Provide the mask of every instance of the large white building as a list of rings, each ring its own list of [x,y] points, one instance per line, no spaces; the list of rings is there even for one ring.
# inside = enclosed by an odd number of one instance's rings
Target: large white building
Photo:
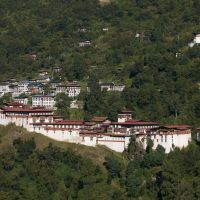
[[[63,93],[67,94],[70,98],[74,98],[78,96],[79,96],[79,95],[81,91],[81,86],[76,83],[72,82],[72,83],[65,84],[67,85],[61,84],[56,86],[55,94],[62,93]]]
[[[1,82],[3,83],[0,83],[0,96],[3,96],[4,94],[12,92],[12,88],[10,83],[5,82]]]
[[[56,102],[55,101],[55,96],[51,95],[33,95],[32,98],[32,106],[35,107],[43,107],[51,109],[55,108],[54,107]]]
[[[156,122],[148,122],[130,119],[129,113],[120,113],[118,122],[112,122],[102,117],[92,121],[93,122],[85,122],[81,120],[63,120],[62,117],[54,115],[52,110],[39,107],[31,108],[26,107],[22,104],[16,102],[12,103],[7,103],[4,107],[0,109],[0,124],[5,125],[10,123],[14,123],[18,126],[21,126],[25,128],[29,131],[33,131],[44,135],[58,141],[64,141],[82,144],[89,146],[103,145],[117,152],[122,152],[127,149],[131,137],[135,136],[137,140],[141,142],[146,149],[148,137],[155,143],[153,147],[155,150],[158,145],[162,145],[165,149],[165,152],[168,153],[174,149],[175,147],[182,148],[187,146],[191,140],[191,127],[186,125],[181,125],[161,126]],[[122,114],[124,114],[124,121],[119,121],[123,118]]]
[[[142,132],[139,132],[137,136],[140,142],[141,140],[145,149],[147,145],[147,139],[149,138],[153,141],[154,147],[153,145],[153,149],[156,149],[158,145],[162,145],[160,146],[164,147],[166,153],[168,153],[174,149],[176,147],[180,148],[187,147],[190,141],[192,140],[191,135],[191,127],[187,125],[171,125],[167,126],[162,126],[148,130],[146,135]]]

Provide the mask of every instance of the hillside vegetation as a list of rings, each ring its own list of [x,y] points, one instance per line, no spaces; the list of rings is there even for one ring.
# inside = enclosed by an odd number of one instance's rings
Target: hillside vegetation
[[[143,150],[139,143],[136,142],[134,137],[132,138],[127,152],[121,154],[117,154],[100,147],[96,148],[84,147],[80,145],[56,142],[36,133],[27,133],[24,129],[9,124],[7,127],[0,126],[0,200],[41,200],[45,199],[54,200],[137,200],[198,200],[200,197],[199,191],[200,177],[200,170],[199,166],[200,158],[200,147],[193,142],[186,148],[181,150],[177,149],[166,155],[162,146],[158,146],[156,150],[152,150],[152,142],[149,141],[146,151]]]
[[[105,160],[105,157],[114,154],[120,158],[124,158],[119,154],[114,152],[107,148],[103,146],[97,146],[96,148],[92,147],[87,147],[83,145],[64,142],[59,142],[51,139],[38,133],[34,133],[28,132],[24,129],[20,127],[15,126],[14,124],[11,124],[5,127],[4,126],[0,126],[0,150],[9,149],[12,145],[14,140],[20,137],[23,140],[28,140],[34,138],[34,139],[36,143],[36,147],[41,150],[47,147],[48,147],[49,143],[51,143],[56,146],[62,149],[70,149],[86,158],[91,159],[94,163],[102,165]]]
[[[94,95],[98,103],[94,102],[93,97],[86,97],[82,94],[82,98],[86,103],[84,109],[87,119],[96,114],[106,115],[113,119],[114,113],[124,107],[134,110],[135,117],[145,119],[171,123],[188,123],[197,125],[200,121],[200,113],[199,109],[200,101],[199,83],[200,79],[199,73],[200,69],[199,60],[200,52],[199,45],[189,49],[188,44],[200,30],[199,0],[179,0],[175,1],[169,0],[113,0],[108,4],[101,6],[98,0],[56,0],[37,0],[33,1],[27,0],[1,0],[0,6],[0,80],[5,80],[12,77],[17,77],[18,79],[35,78],[39,69],[49,69],[53,66],[60,66],[64,68],[60,78],[64,80],[77,80],[84,84],[90,81],[96,73],[95,80],[112,81],[126,84],[126,89],[122,94],[102,95]],[[79,47],[79,42],[90,40],[91,46]],[[113,107],[109,105],[115,99]],[[175,55],[180,52],[179,57]],[[34,54],[37,58],[33,59]]]

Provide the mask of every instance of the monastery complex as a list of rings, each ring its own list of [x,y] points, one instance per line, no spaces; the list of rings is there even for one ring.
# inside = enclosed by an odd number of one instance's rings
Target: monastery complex
[[[29,107],[17,102],[5,103],[5,106],[0,109],[0,125],[8,125],[9,123],[13,123],[26,129],[31,132],[39,133],[58,141],[62,141],[86,145],[89,146],[103,145],[117,152],[122,152],[127,149],[131,137],[135,136],[136,140],[142,144],[145,149],[147,145],[147,139],[150,138],[153,142],[155,150],[158,145],[162,145],[165,149],[165,152],[168,153],[174,149],[175,147],[182,148],[187,146],[191,140],[191,127],[187,125],[169,125],[163,126],[156,122],[147,122],[145,121],[132,119],[132,111],[125,110],[118,114],[118,122],[113,122],[104,117],[95,117],[89,122],[78,120],[65,120],[60,116],[56,116],[52,110],[41,107]]]

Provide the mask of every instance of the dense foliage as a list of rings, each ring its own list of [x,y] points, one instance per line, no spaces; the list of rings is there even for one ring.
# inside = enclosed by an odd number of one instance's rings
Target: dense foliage
[[[67,200],[77,199],[84,200],[92,200],[97,199],[110,200],[114,199],[125,200],[180,200],[194,200],[200,198],[199,188],[200,178],[200,147],[196,144],[190,144],[188,148],[182,150],[176,149],[168,155],[165,155],[162,147],[158,146],[157,150],[152,150],[152,143],[150,140],[146,152],[141,148],[140,144],[136,142],[133,137],[128,150],[124,155],[123,160],[115,154],[111,154],[105,158],[104,166],[96,165],[89,159],[81,156],[71,150],[64,150],[51,144],[43,150],[38,150],[34,139],[24,140],[18,138],[13,141],[13,147],[6,148],[0,152],[0,200],[14,200],[19,199],[23,200],[38,199]]]

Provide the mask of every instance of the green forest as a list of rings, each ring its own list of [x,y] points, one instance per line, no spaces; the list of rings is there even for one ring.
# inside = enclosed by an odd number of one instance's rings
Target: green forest
[[[152,150],[152,143],[150,140],[145,152],[139,143],[136,142],[134,136],[131,140],[128,150],[122,154],[118,154],[110,151],[105,154],[104,161],[96,162],[101,155],[97,152],[97,148],[93,148],[92,152],[96,152],[96,157],[92,159],[90,151],[85,156],[80,154],[83,150],[80,145],[74,146],[74,149],[61,147],[59,142],[50,143],[41,148],[41,139],[46,144],[48,140],[43,136],[39,136],[35,135],[28,138],[23,137],[30,135],[21,128],[10,125],[7,127],[0,127],[0,200],[42,200],[46,199],[51,200],[130,200],[196,200],[200,199],[200,146],[193,141],[187,148],[181,150],[177,149],[166,155],[162,146],[158,146],[156,150]],[[16,135],[17,130],[20,133]],[[84,147],[85,149],[90,147]]]
[[[113,81],[125,84],[127,89],[121,94],[116,93],[108,94],[100,94],[87,95],[83,92],[82,97],[85,101],[84,111],[87,119],[95,115],[105,115],[112,119],[116,112],[124,107],[134,110],[135,117],[145,119],[171,123],[188,123],[194,125],[200,124],[200,95],[199,86],[200,78],[199,73],[200,67],[199,63],[200,47],[196,45],[192,48],[188,48],[188,44],[200,30],[199,0],[113,0],[103,6],[96,0],[37,0],[33,1],[27,0],[0,0],[0,80],[3,81],[15,77],[19,80],[34,78],[40,69],[50,69],[55,66],[63,66],[63,71],[60,78],[64,80],[77,80],[84,84],[100,80],[109,82]],[[78,42],[90,41],[91,45],[80,47]],[[110,101],[114,104],[111,108]]]

